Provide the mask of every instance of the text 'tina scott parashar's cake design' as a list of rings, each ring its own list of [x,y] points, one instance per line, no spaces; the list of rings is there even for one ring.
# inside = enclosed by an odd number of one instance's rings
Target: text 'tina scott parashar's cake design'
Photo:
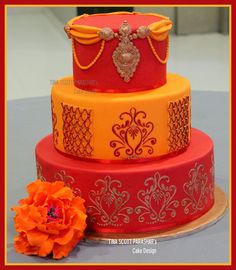
[[[173,24],[169,18],[160,15],[122,12],[106,14],[84,15],[72,19],[64,28],[72,44],[73,66],[73,75],[59,80],[52,86],[51,101],[53,134],[42,139],[36,146],[36,154],[38,177],[45,181],[62,180],[74,190],[75,194],[84,197],[88,216],[88,230],[106,233],[132,233],[157,231],[183,224],[198,218],[208,211],[214,205],[214,166],[213,143],[210,137],[198,130],[191,128],[191,108],[190,85],[187,79],[175,74],[166,74],[166,68],[169,52],[169,33]]]

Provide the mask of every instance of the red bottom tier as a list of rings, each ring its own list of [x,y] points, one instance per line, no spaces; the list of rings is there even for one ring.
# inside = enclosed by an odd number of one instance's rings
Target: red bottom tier
[[[124,233],[147,232],[161,230],[186,223],[201,216],[213,206],[214,200],[214,168],[213,143],[209,136],[198,130],[192,128],[191,143],[188,149],[184,152],[175,157],[165,158],[155,161],[132,164],[111,164],[98,163],[91,161],[83,161],[65,156],[57,151],[53,145],[52,135],[47,136],[38,143],[36,147],[37,175],[41,179],[47,181],[63,180],[69,186],[73,188],[74,192],[84,198],[88,216],[88,227],[91,231],[111,233]]]

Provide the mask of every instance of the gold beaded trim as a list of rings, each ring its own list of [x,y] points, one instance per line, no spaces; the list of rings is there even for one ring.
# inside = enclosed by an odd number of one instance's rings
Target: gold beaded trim
[[[92,67],[97,61],[101,55],[105,47],[105,42],[114,38],[118,38],[123,44],[125,42],[121,40],[123,40],[125,29],[126,26],[129,33],[132,30],[126,21],[121,25],[120,29],[119,34],[112,31],[112,29],[108,28],[103,28],[99,33],[100,38],[101,36],[101,46],[99,51],[95,58],[87,65],[83,65],[80,63],[75,50],[75,38],[72,38],[72,49],[73,55],[75,62],[80,69],[85,70],[86,70]],[[168,42],[166,51],[166,55],[164,59],[161,59],[156,50],[149,35],[150,34],[150,30],[145,26],[141,26],[137,29],[136,33],[129,34],[125,37],[130,40],[129,44],[134,39],[140,38],[142,39],[147,38],[147,40],[152,52],[157,60],[162,64],[166,64],[169,56],[169,37],[167,37],[167,42]],[[116,66],[118,71],[127,83],[129,81],[133,74],[136,68],[136,64],[131,66],[133,67],[130,69],[132,74],[127,77],[122,70],[119,69],[119,63],[113,58],[114,63]],[[137,61],[135,62],[139,62],[140,55],[138,53],[137,55]],[[68,28],[65,27],[65,30],[68,34]],[[124,55],[127,56],[127,53]]]
[[[153,45],[151,38],[148,36],[147,38],[148,42],[153,54],[154,54],[155,57],[160,63],[165,64],[166,64],[169,56],[169,37],[167,37],[167,42],[168,42],[166,50],[166,55],[164,59],[161,59],[156,50],[154,46]]]
[[[75,40],[73,38],[72,40],[72,49],[73,55],[75,62],[80,69],[85,70],[86,70],[92,67],[97,61],[101,55],[104,49],[105,45],[105,40],[102,40],[101,42],[101,46],[99,51],[95,58],[87,65],[83,65],[80,63],[78,58],[76,54],[75,47],[75,43],[74,45]]]

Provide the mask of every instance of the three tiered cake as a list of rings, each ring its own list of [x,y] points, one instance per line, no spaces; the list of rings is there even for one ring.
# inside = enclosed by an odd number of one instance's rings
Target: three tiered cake
[[[74,193],[84,198],[88,216],[88,230],[100,233],[118,234],[125,233],[154,232],[184,224],[198,218],[208,211],[214,205],[214,166],[213,143],[210,137],[199,130],[191,128],[191,110],[190,85],[187,79],[175,74],[166,74],[166,67],[169,51],[169,32],[173,24],[168,18],[160,15],[122,12],[106,14],[83,15],[68,22],[65,29],[72,42],[73,62],[73,75],[59,80],[52,86],[51,103],[53,133],[40,141],[36,147],[37,174],[40,179],[47,181],[61,180],[73,189]]]

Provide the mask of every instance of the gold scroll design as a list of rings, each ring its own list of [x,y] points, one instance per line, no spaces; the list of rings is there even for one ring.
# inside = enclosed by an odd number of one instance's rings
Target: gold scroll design
[[[54,103],[52,97],[51,98],[51,110],[52,120],[53,136],[53,141],[56,146],[58,144],[58,140],[59,132],[57,128],[56,129],[57,121],[57,116],[55,112],[54,111]]]
[[[184,198],[181,203],[184,208],[184,213],[187,215],[191,215],[201,211],[204,209],[208,202],[209,196],[210,194],[210,198],[213,198],[214,188],[212,183],[208,183],[208,176],[206,172],[205,173],[205,168],[203,164],[201,164],[195,163],[195,166],[189,171],[189,175],[190,179],[183,185],[183,189],[187,197]]]
[[[159,222],[160,223],[165,222],[171,219],[176,217],[176,210],[179,205],[179,201],[174,198],[177,191],[176,186],[169,184],[170,180],[169,176],[161,176],[159,172],[156,172],[154,176],[146,179],[144,182],[145,189],[138,191],[137,196],[138,200],[143,204],[138,206],[135,209],[135,213],[139,215],[138,220],[141,223],[154,224]]]
[[[169,101],[168,109],[168,113],[169,121],[168,119],[169,133],[168,141],[169,143],[169,152],[174,152],[179,150],[185,147],[189,144],[190,138],[189,139],[190,121],[190,108],[189,102],[190,104],[190,100],[189,96],[187,96],[180,99],[176,101],[170,102]]]
[[[211,164],[210,173],[214,182],[215,179],[215,163],[214,156],[212,153],[211,158]]]
[[[98,179],[95,183],[95,189],[89,192],[89,197],[90,203],[87,207],[87,211],[90,223],[94,223],[100,226],[104,227],[110,225],[110,226],[119,227],[130,222],[130,216],[133,212],[133,208],[126,205],[130,199],[130,195],[128,191],[122,190],[122,182],[119,180],[114,180],[109,176],[107,176],[103,179]]]
[[[43,175],[42,169],[42,165],[40,164],[38,160],[36,160],[36,168],[37,178],[43,181],[46,181],[46,179]]]
[[[93,152],[92,141],[92,134],[91,130],[92,120],[92,111],[90,110],[77,107],[70,106],[62,103],[63,113],[62,111],[63,127],[63,136],[64,134],[63,143],[66,153],[74,155],[80,157],[91,157]]]
[[[54,175],[54,180],[59,180],[64,182],[66,186],[67,186],[72,189],[73,193],[77,196],[82,196],[82,194],[81,190],[77,187],[75,189],[74,185],[75,183],[75,179],[71,176],[67,174],[65,170],[61,170],[57,172]]]
[[[209,183],[210,197],[212,199],[214,199],[215,182],[215,162],[214,155],[212,152],[211,158],[211,162],[210,175],[212,180],[210,184]]]
[[[156,138],[152,137],[152,133],[154,129],[154,124],[150,121],[144,121],[148,115],[143,111],[138,111],[134,108],[131,108],[129,112],[125,112],[121,113],[119,119],[122,120],[122,123],[113,125],[112,130],[113,134],[119,139],[113,140],[110,142],[110,146],[115,149],[114,154],[115,157],[119,157],[122,153],[129,158],[135,158],[139,157],[144,154],[150,155],[154,153],[153,145],[155,145],[157,141]]]

